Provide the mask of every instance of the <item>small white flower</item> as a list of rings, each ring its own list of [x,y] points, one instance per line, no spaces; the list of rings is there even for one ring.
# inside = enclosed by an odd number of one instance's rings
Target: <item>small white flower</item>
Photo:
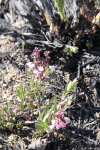
[[[33,72],[34,74],[38,74],[39,73],[38,69],[34,69]]]
[[[32,62],[29,62],[25,65],[30,66]]]
[[[34,68],[35,66],[34,62],[33,64],[32,62],[29,66],[29,67]]]
[[[49,67],[51,70],[55,68],[54,67],[49,65]]]
[[[38,69],[41,73],[44,69],[43,66],[39,66],[41,67],[38,67]]]

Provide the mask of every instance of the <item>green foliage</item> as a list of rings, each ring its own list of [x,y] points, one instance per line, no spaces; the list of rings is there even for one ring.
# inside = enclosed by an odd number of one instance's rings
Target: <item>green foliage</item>
[[[29,77],[33,77],[32,76],[30,72],[30,70],[29,72],[27,68],[26,70],[26,74],[27,73]]]
[[[97,7],[99,1],[98,0],[94,0],[95,8]]]
[[[30,82],[31,90],[34,88],[35,84],[33,81],[33,78],[30,78]]]
[[[22,126],[22,122],[20,121],[18,122],[17,122],[16,126],[17,130],[20,130]]]
[[[29,108],[33,110],[34,108],[35,110],[35,105],[34,107],[33,102],[29,102],[28,105]]]
[[[42,97],[43,91],[46,90],[42,88],[42,87],[44,80],[40,78],[39,81],[38,79],[36,83],[34,80],[34,74],[32,75],[27,69],[26,71],[30,78],[30,82],[28,85],[26,82],[24,87],[20,82],[20,84],[18,88],[18,95],[21,100],[22,101],[20,107],[22,112],[23,110],[24,112],[25,107],[27,107],[27,105],[30,109],[30,105],[32,110],[33,108],[34,110],[33,102],[32,102],[36,96],[38,100],[38,103],[39,105]],[[49,73],[50,69],[48,65],[47,64],[45,71],[45,75],[46,77]],[[47,79],[48,82],[52,81],[50,80],[55,77],[55,74],[52,75],[52,73],[49,79]],[[31,105],[30,104],[31,101]]]
[[[0,125],[2,125],[6,127],[7,128],[9,128],[9,130],[12,130],[15,124],[16,118],[16,113],[14,112],[6,105],[2,110],[0,114]]]
[[[75,78],[71,83],[71,81],[67,83],[66,88],[65,86],[65,90],[62,97],[62,102],[59,102],[57,105],[57,98],[55,93],[54,96],[48,103],[44,108],[43,110],[39,110],[39,116],[38,120],[36,124],[36,130],[38,134],[39,135],[40,135],[44,132],[47,131],[45,132],[49,132],[51,130],[52,126],[53,125],[50,125],[51,120],[55,117],[55,114],[58,110],[64,108],[62,109],[66,109],[67,106],[70,101],[71,103],[74,99],[73,100],[71,95],[70,98],[68,95],[66,99],[66,95],[76,86],[77,82],[77,81]]]
[[[69,81],[68,81],[65,88],[64,95],[68,92],[68,89]]]
[[[73,89],[75,86],[77,82],[77,81],[76,77],[71,83],[71,81],[67,83],[64,93],[64,96],[69,93],[69,91]]]
[[[21,100],[22,101],[20,105],[21,111],[25,112],[24,111],[25,107],[29,106],[27,107],[31,108],[30,107],[33,109],[34,108],[33,104],[34,103],[30,101],[30,99],[33,100],[34,98],[34,94],[35,92],[35,95],[38,91],[38,89],[39,88],[35,87],[35,85],[32,79],[32,75],[27,71],[27,72],[30,77],[30,84],[29,86],[26,82],[24,87],[20,82],[20,84],[18,88],[18,92],[17,90],[18,94],[18,95]],[[33,94],[33,90],[34,92]]]
[[[45,70],[45,75],[49,75],[48,74],[50,70],[48,63]]]
[[[5,126],[3,127],[7,128],[11,131],[13,131],[14,128],[15,130],[15,128],[19,130],[21,129],[22,123],[23,122],[17,122],[16,117],[16,112],[15,112],[6,105],[5,104],[5,108],[4,106],[2,110],[0,113],[0,125]]]
[[[50,101],[49,99],[49,101],[46,106],[45,106],[43,110],[40,109],[39,112],[39,116],[38,120],[36,124],[36,132],[38,133],[37,136],[38,136],[45,132],[49,132],[51,130],[52,126],[53,125],[50,125],[51,120],[55,117],[55,114],[58,110],[63,108],[66,109],[68,103],[73,101],[74,99],[73,100],[71,95],[70,98],[68,95],[66,99],[66,95],[76,86],[77,82],[77,81],[75,78],[71,83],[71,81],[67,83],[66,88],[65,86],[65,90],[63,94],[62,102],[61,102],[57,104],[57,98],[55,93],[54,96]],[[35,135],[32,136],[36,137]]]
[[[63,95],[62,101],[58,103],[57,102],[57,98],[55,93],[54,96],[50,101],[49,99],[49,101],[42,110],[40,108],[39,111],[39,115],[38,120],[36,124],[36,134],[32,136],[36,137],[35,138],[39,136],[45,132],[49,132],[52,128],[51,121],[55,116],[55,114],[59,109],[66,108],[66,105],[64,104],[68,104],[68,102],[73,100],[71,96],[69,98],[67,95],[70,91],[71,90],[74,88],[77,82],[76,78],[75,80],[74,78],[73,82],[68,82],[65,88]],[[0,114],[0,125],[2,125],[10,129],[12,131],[15,126],[19,131],[22,126],[22,122],[16,122],[16,113],[15,113],[7,106],[5,106]],[[24,84],[28,87],[27,88],[23,86],[22,85],[21,83],[18,89],[18,93],[22,102],[21,103],[21,111],[25,112],[24,111],[24,109],[27,105],[29,108],[30,109],[34,109],[35,107],[32,101],[28,100],[27,96],[33,98],[35,98],[30,94],[37,94],[39,92],[41,94],[39,91],[40,89],[41,88],[33,87],[33,92],[29,93],[30,90],[31,92],[31,87],[27,86],[27,84]],[[28,91],[28,95],[25,91],[26,88]],[[22,92],[22,97],[21,95]],[[67,96],[67,99],[66,97]]]
[[[21,111],[24,111],[25,106],[22,102],[20,105]]]
[[[67,20],[65,15],[64,12],[64,0],[54,0],[55,2],[55,4],[57,7],[61,16],[66,23],[66,19]]]
[[[25,114],[25,107],[28,107],[30,112],[30,109],[33,113],[33,110],[37,107],[33,105],[34,99],[38,99],[38,104],[42,104],[41,102],[42,96],[44,91],[49,90],[47,89],[51,87],[44,87],[44,81],[50,82],[52,78],[54,78],[56,74],[55,73],[51,74],[50,73],[50,78],[48,78],[50,71],[51,70],[48,64],[47,65],[45,69],[45,76],[44,73],[41,79],[41,75],[35,82],[35,75],[30,73],[28,70],[26,70],[27,74],[28,74],[30,79],[28,83],[22,83],[25,85],[20,84],[18,88],[18,95],[21,101],[20,107],[21,109],[24,113]],[[42,110],[39,106],[39,116],[36,125],[36,134],[33,136],[37,137],[41,135],[41,134],[45,132],[49,132],[51,129],[52,128],[51,121],[55,116],[55,114],[59,109],[66,108],[66,105],[64,104],[68,104],[68,102],[73,100],[71,96],[69,97],[67,96],[70,91],[73,87],[74,88],[77,82],[76,78],[73,82],[68,82],[65,88],[65,91],[64,91],[62,100],[59,102],[57,102],[57,98],[55,93],[54,95],[55,96],[51,99],[49,101],[44,107]],[[11,131],[15,126],[19,131],[20,129],[21,126],[22,128],[22,122],[20,122],[16,121],[16,113],[14,113],[12,109],[11,109],[7,106],[5,106],[0,114],[0,125],[2,125],[10,129]],[[49,52],[46,52],[46,56],[47,54]],[[25,116],[24,114],[24,118]],[[37,67],[38,69],[38,66]]]
[[[36,124],[36,129],[37,133],[41,134],[45,132],[49,132],[51,130],[50,127],[50,122],[54,117],[56,112],[58,111],[57,107],[56,103],[57,105],[57,101],[56,94],[53,99],[51,99],[47,105],[46,105],[42,111],[40,109],[39,112],[39,118]]]
[[[26,97],[24,97],[25,90],[24,86],[20,83],[20,85],[18,89],[18,95],[21,100],[22,100]]]
[[[24,43],[22,43],[22,49],[24,53]]]
[[[40,88],[38,87],[37,86],[34,90],[35,95],[37,92],[39,92]]]
[[[69,106],[74,99],[73,100],[73,95],[69,96],[68,95],[69,92],[75,87],[76,87],[77,81],[76,77],[73,81],[68,81],[66,85],[65,89],[62,95],[62,102],[59,103],[57,107],[57,109],[61,108],[62,110],[62,108],[66,109],[66,106]]]
[[[78,52],[78,48],[77,47],[68,45],[69,46],[66,46],[63,50],[63,52],[67,55],[69,55],[73,53],[77,53]]]
[[[86,45],[88,49],[92,48],[93,46],[91,42],[89,41],[87,41]]]

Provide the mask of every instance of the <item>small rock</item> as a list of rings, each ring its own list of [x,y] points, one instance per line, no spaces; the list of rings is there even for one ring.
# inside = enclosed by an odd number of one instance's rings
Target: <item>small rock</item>
[[[30,144],[28,147],[28,149],[33,149],[40,150],[44,150],[46,146],[47,142],[47,139],[39,139],[41,138],[38,139]]]

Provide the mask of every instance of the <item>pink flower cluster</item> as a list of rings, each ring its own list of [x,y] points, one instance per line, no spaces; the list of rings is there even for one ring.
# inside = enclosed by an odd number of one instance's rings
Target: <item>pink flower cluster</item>
[[[42,60],[40,56],[40,52],[38,48],[36,47],[33,54],[34,58],[35,61],[33,62],[31,62],[27,64],[29,68],[28,69],[29,71],[33,70],[33,72],[35,75],[34,81],[38,81],[36,80],[43,77],[48,78],[49,73],[48,75],[45,75],[45,70],[48,63],[48,60],[51,58],[49,56],[50,52],[48,51],[44,52],[44,54],[46,58]],[[51,69],[50,66],[49,68]]]
[[[61,129],[59,128],[64,127],[69,123],[70,123],[70,119],[68,117],[64,117],[64,113],[63,110],[59,110],[55,115],[56,118],[53,118],[55,119],[51,121],[52,125],[57,129]]]

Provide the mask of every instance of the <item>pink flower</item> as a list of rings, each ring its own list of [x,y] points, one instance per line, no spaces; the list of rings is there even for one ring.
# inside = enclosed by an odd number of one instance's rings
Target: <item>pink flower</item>
[[[36,59],[36,65],[38,66],[42,64],[40,63],[42,63],[40,58]]]
[[[54,67],[53,66],[49,66],[50,69],[52,70]]]
[[[35,77],[34,79],[35,83],[38,79],[38,77]]]
[[[68,124],[69,123],[71,122],[69,118],[68,117],[64,117],[64,118]]]
[[[64,118],[64,115],[63,110],[60,110],[54,115],[58,118]]]
[[[61,119],[60,118],[58,119],[52,120],[52,122],[51,122],[53,126],[57,129],[60,129],[61,127],[65,127],[67,123]]]
[[[70,102],[65,106],[70,106],[71,104],[71,102]]]
[[[51,53],[49,51],[45,51],[44,54],[46,57]]]
[[[38,48],[36,46],[34,50],[36,52],[38,52]]]
[[[33,69],[34,67],[33,74],[34,72],[35,76],[37,76],[35,79],[35,80],[45,78],[49,78],[49,76],[50,72],[48,71],[47,75],[46,73],[45,75],[45,70],[48,64],[48,60],[51,58],[48,56],[50,53],[49,51],[45,51],[44,55],[45,55],[46,58],[45,59],[41,59],[40,54],[40,52],[38,48],[36,46],[33,52],[34,60],[34,62],[32,62],[28,63],[28,67],[30,67],[28,69],[29,71]],[[49,69],[50,70],[51,67],[52,70],[52,68],[51,66]]]
[[[37,59],[40,57],[40,52],[38,48],[36,47],[35,46],[34,54],[33,54],[36,60]]]
[[[54,119],[56,120],[52,120],[52,122],[51,122],[54,127],[56,127],[56,129],[62,128],[61,127],[60,120],[58,119]]]
[[[40,52],[34,52],[34,54],[33,54],[36,60],[39,56],[40,54]]]
[[[48,76],[43,76],[48,79],[50,77]]]
[[[59,110],[56,114],[55,113],[56,119],[52,120],[51,123],[56,129],[60,129],[61,127],[65,127],[69,122],[70,124],[70,119],[68,117],[64,117],[64,115],[63,110]]]

